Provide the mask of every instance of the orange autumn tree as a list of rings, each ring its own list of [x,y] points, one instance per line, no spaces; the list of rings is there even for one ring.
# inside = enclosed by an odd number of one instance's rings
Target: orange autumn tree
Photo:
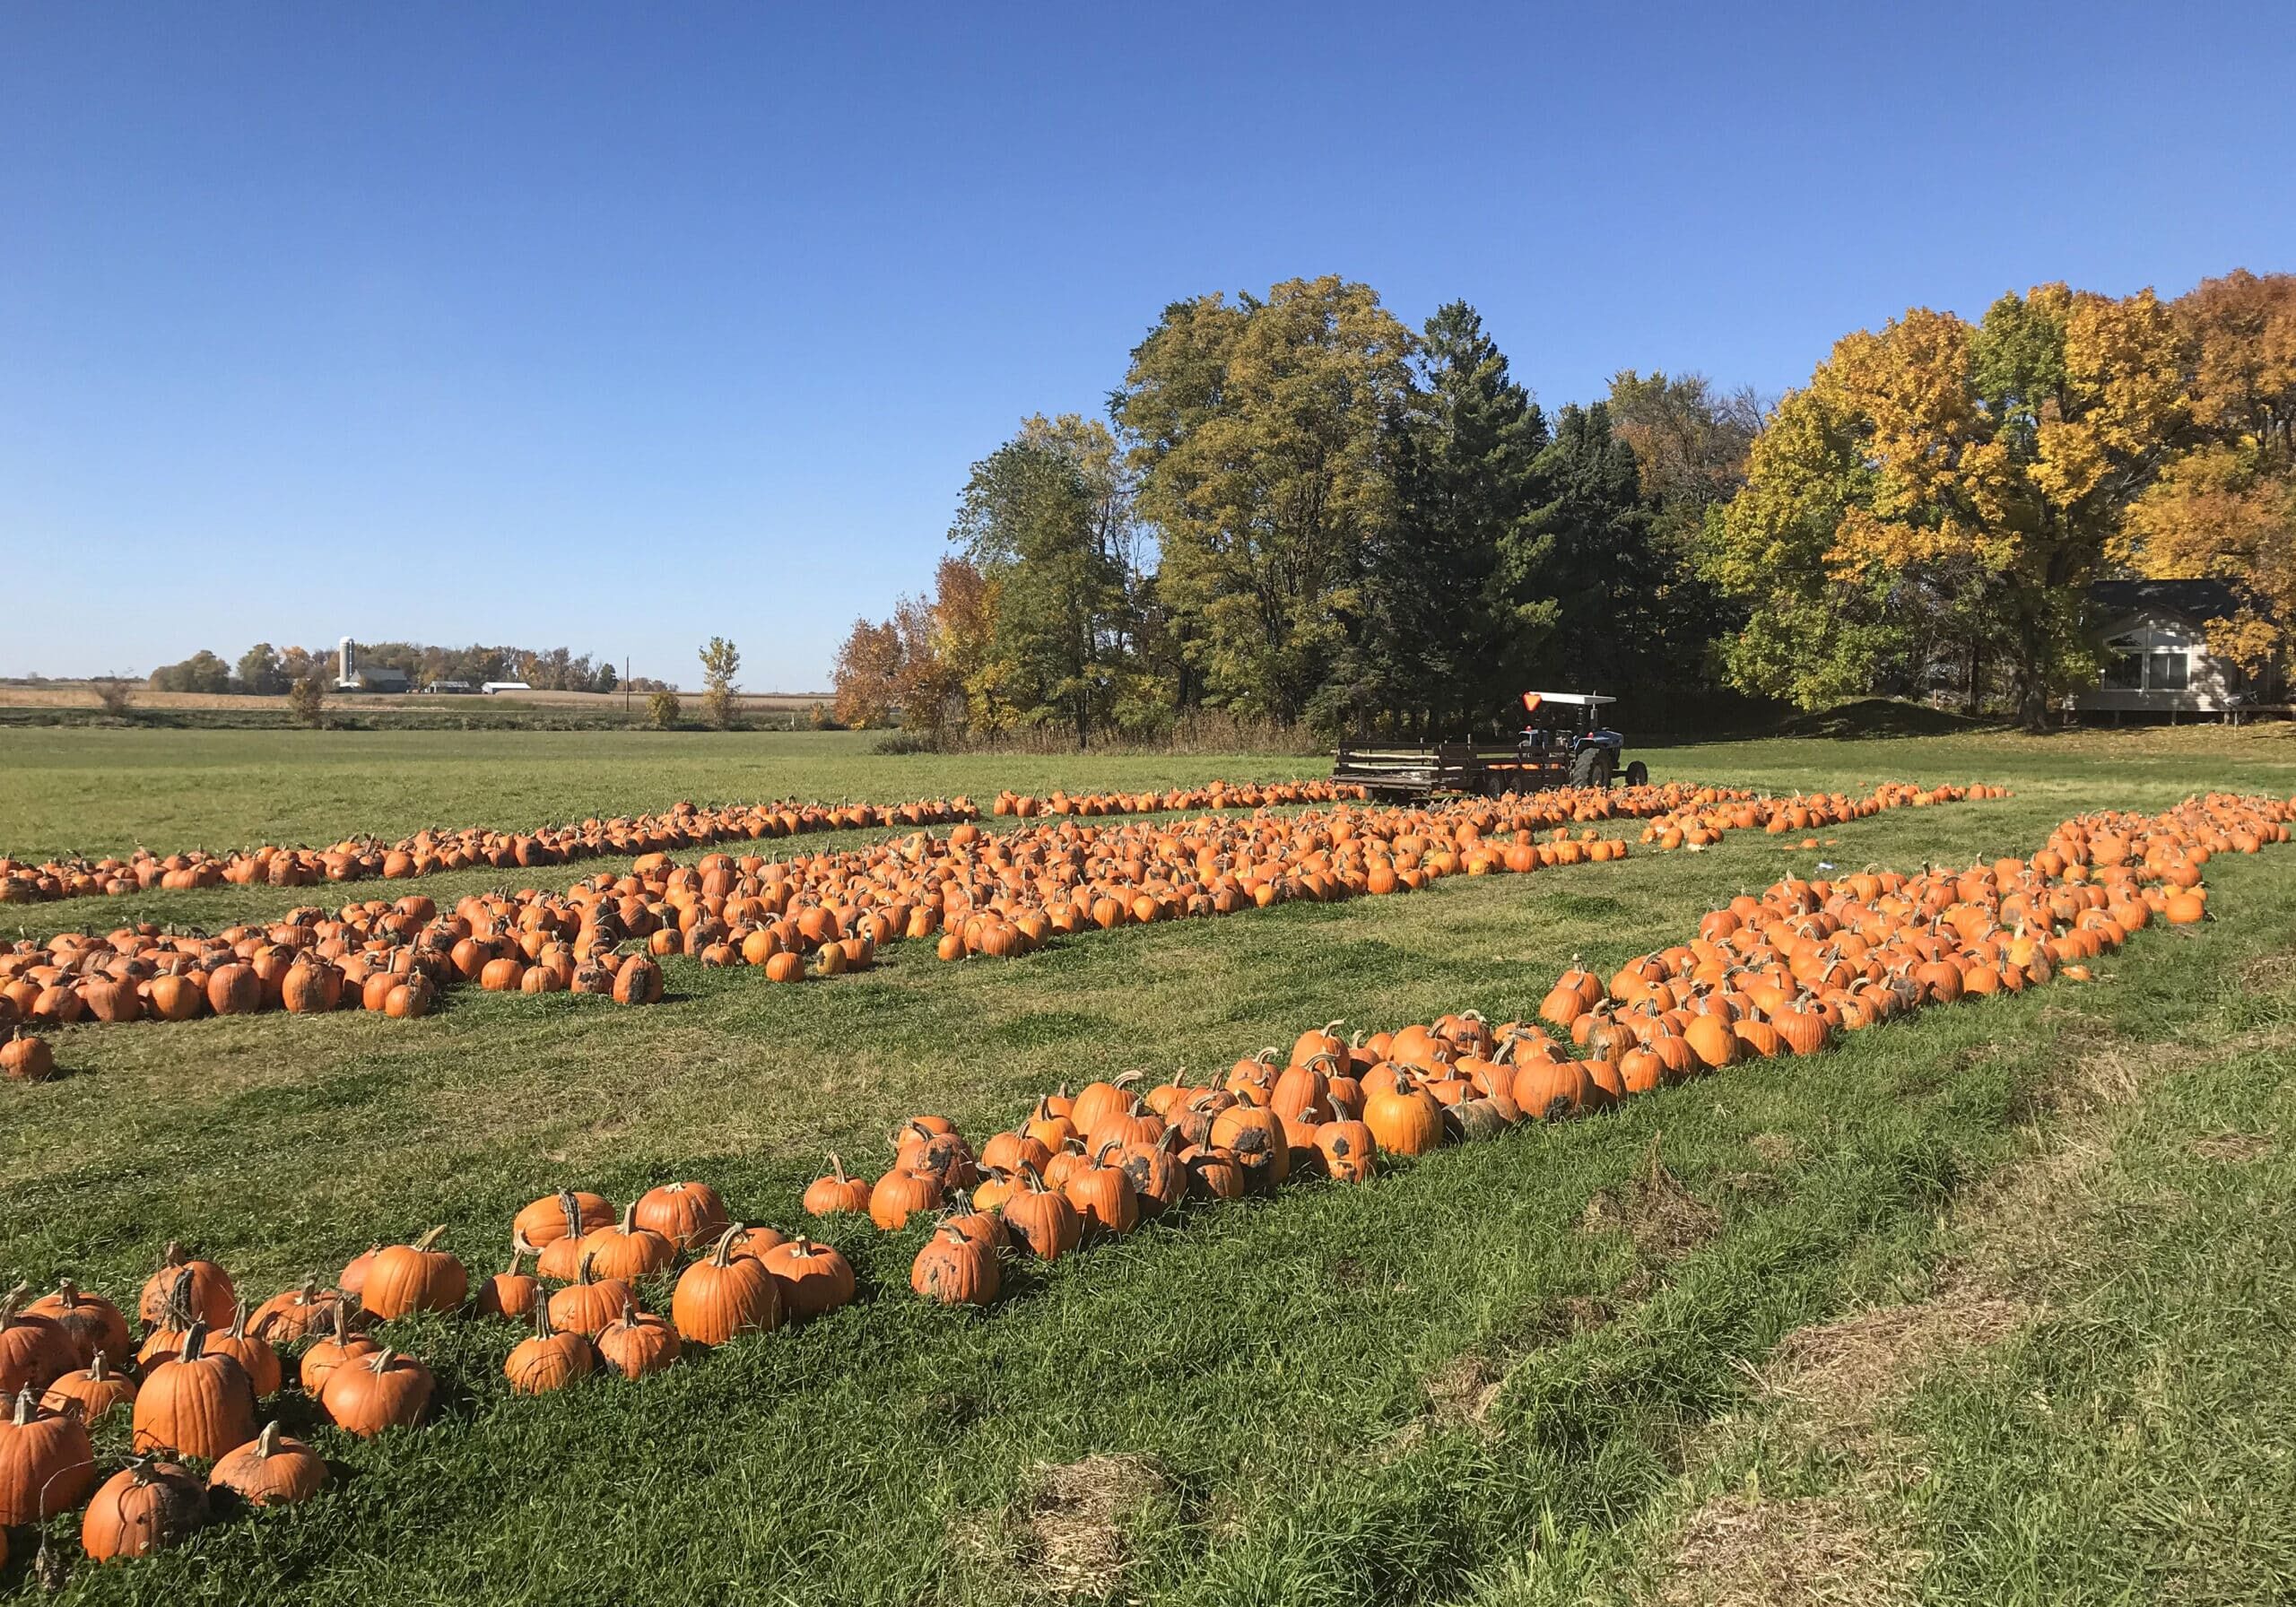
[[[2207,622],[2211,648],[2256,673],[2285,656],[2296,627],[2296,274],[2257,275],[2242,271],[2205,282],[2170,305],[2195,431],[2129,510],[2114,556],[2149,578],[2217,578],[2236,582],[2245,602],[2233,616]]]
[[[2050,284],[1998,300],[1977,326],[1947,313],[1916,308],[1882,330],[1845,336],[1804,389],[1785,397],[1751,456],[1746,486],[1709,524],[1707,577],[1749,608],[1748,630],[1723,648],[1726,670],[1740,686],[1813,706],[1892,679],[1909,683],[1947,650],[2005,665],[2021,718],[2038,725],[2054,691],[2085,681],[2094,665],[2082,630],[2083,587],[2108,567],[2128,507],[2149,487],[2190,419],[2176,322],[2150,291],[2121,300]]]

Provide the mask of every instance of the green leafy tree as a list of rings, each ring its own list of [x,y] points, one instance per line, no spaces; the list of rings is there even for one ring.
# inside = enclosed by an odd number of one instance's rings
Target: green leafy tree
[[[282,674],[279,656],[269,643],[257,643],[239,657],[233,673],[237,691],[252,695],[275,695],[284,690],[285,682]]]
[[[699,653],[705,681],[704,710],[710,724],[721,731],[732,725],[741,656],[735,645],[725,638],[713,636]]]
[[[648,724],[657,730],[670,730],[677,725],[683,715],[682,703],[676,692],[666,687],[660,687],[652,691],[648,698],[647,708]]]
[[[1095,457],[1040,430],[1033,439],[1025,432],[974,466],[950,534],[972,566],[997,586],[997,612],[989,656],[999,692],[1033,722],[1065,724],[1083,746],[1110,711],[1124,650],[1125,569],[1108,536],[1109,490],[1094,479]],[[1113,442],[1100,463],[1113,464]]]
[[[592,690],[601,693],[609,693],[618,689],[620,682],[620,675],[612,662],[602,658],[592,679]]]
[[[149,678],[153,690],[187,693],[224,693],[232,691],[230,666],[211,651],[203,648],[183,662],[156,669]]]
[[[1310,714],[1335,725],[1358,713],[1352,691],[1326,691],[1360,640],[1367,546],[1394,517],[1394,490],[1383,454],[1384,424],[1411,403],[1413,338],[1367,286],[1328,276],[1275,284],[1265,300],[1247,295],[1232,305],[1217,293],[1173,304],[1139,347],[1111,405],[1140,479],[1139,511],[1160,533],[1159,601],[1185,663],[1202,676],[1180,693],[1290,723]]]
[[[1439,309],[1423,328],[1418,368],[1421,389],[1411,408],[1390,421],[1396,515],[1368,539],[1364,641],[1361,662],[1367,701],[1421,734],[1464,735],[1485,725],[1515,689],[1552,629],[1555,606],[1525,586],[1545,543],[1524,535],[1538,482],[1536,465],[1548,439],[1545,419],[1468,304],[1455,301]]]
[[[1542,657],[1546,677],[1561,683],[1558,690],[1611,691],[1649,689],[1671,673],[1656,603],[1672,578],[1672,567],[1655,537],[1650,509],[1641,496],[1639,465],[1631,447],[1612,431],[1606,404],[1567,406],[1558,414],[1552,439],[1541,453],[1534,470],[1540,501],[1503,551],[1507,571],[1518,587],[1544,595],[1552,605],[1553,631]]]

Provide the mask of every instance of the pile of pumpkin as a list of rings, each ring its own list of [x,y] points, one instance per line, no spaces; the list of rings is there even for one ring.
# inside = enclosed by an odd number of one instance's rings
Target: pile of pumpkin
[[[1786,879],[1705,916],[1690,941],[1629,960],[1606,983],[1575,962],[1544,996],[1536,1021],[1492,1025],[1474,1011],[1348,1042],[1335,1022],[1237,1062],[1214,1085],[1172,1081],[1144,1091],[1130,1076],[1043,1096],[1019,1124],[975,1148],[945,1118],[918,1116],[902,1125],[892,1168],[873,1181],[848,1176],[836,1157],[804,1200],[813,1212],[862,1212],[889,1232],[923,1213],[945,1213],[912,1268],[912,1286],[929,1299],[978,1304],[996,1298],[1001,1255],[1017,1249],[1049,1261],[1094,1238],[1119,1235],[1191,1198],[1228,1201],[1305,1176],[1361,1182],[1386,1155],[1419,1156],[1448,1141],[1492,1137],[1520,1121],[1559,1121],[1748,1060],[1822,1053],[1839,1036],[1924,1008],[2089,975],[2086,963],[2153,922],[2189,925],[2207,913],[2199,870],[2212,854],[2287,842],[2296,804],[2212,795],[2154,817],[2096,814],[2065,822],[2033,858],[1915,875],[1865,871],[1836,882]]]
[[[1003,790],[993,802],[992,812],[998,817],[1031,818],[1046,815],[1091,817],[1111,815],[1247,810],[1362,800],[1369,795],[1360,785],[1320,778],[1237,785],[1216,779],[1198,787],[1163,792],[1074,794],[1059,788],[1043,798]]]
[[[628,857],[737,841],[769,840],[819,832],[952,824],[979,819],[979,812],[966,797],[888,804],[779,802],[703,808],[681,801],[664,812],[509,832],[483,828],[429,829],[394,842],[374,838],[348,838],[321,848],[267,846],[218,854],[198,849],[162,856],[140,848],[126,857],[69,857],[32,864],[0,856],[0,904],[235,885],[306,886],[373,879],[404,879],[482,866],[507,869],[544,867],[598,857]],[[1075,813],[1091,815],[1248,809],[1362,798],[1362,788],[1324,779],[1235,786],[1221,781],[1171,793],[1053,795],[1049,801],[1002,794],[996,814]]]
[[[167,933],[146,923],[98,936],[74,933],[0,947],[0,1026],[173,1021],[274,1011],[302,1014],[359,1007],[398,1019],[429,1014],[441,989],[468,983],[489,991],[594,993],[631,1004],[657,1003],[663,994],[661,969],[647,956],[616,952],[624,937],[606,900],[579,887],[570,894],[472,895],[443,915],[422,895],[350,904],[334,916],[317,908],[299,908],[267,925],[233,926],[213,935]]]
[[[503,1371],[514,1394],[544,1394],[599,1371],[641,1378],[673,1364],[688,1347],[712,1347],[823,1314],[853,1299],[854,1271],[834,1247],[728,1221],[723,1201],[708,1185],[678,1182],[652,1188],[619,1212],[600,1195],[567,1190],[538,1199],[515,1216],[509,1269],[475,1284],[434,1229],[411,1244],[373,1247],[347,1264],[332,1288],[313,1278],[249,1309],[222,1267],[171,1247],[138,1301],[145,1337],[136,1345],[119,1307],[70,1282],[27,1306],[21,1288],[0,1306],[0,1561],[8,1526],[42,1523],[89,1502],[81,1527],[84,1549],[99,1560],[144,1554],[178,1542],[204,1523],[218,1491],[256,1507],[307,1499],[326,1484],[327,1464],[311,1446],[259,1421],[267,1403],[294,1385],[341,1430],[364,1438],[424,1420],[436,1389],[428,1367],[378,1338],[378,1325],[415,1312],[463,1313],[531,1324],[531,1333],[510,1349]],[[94,1432],[123,1423],[131,1460],[100,1487]],[[675,1273],[667,1317],[645,1310],[640,1290]],[[209,1464],[204,1479],[184,1464]]]
[[[2010,796],[2009,789],[1986,784],[1925,788],[1908,784],[1884,784],[1863,798],[1837,793],[1802,795],[1752,802],[1710,788],[1702,789],[1683,807],[1661,813],[1648,821],[1640,838],[1644,843],[1665,851],[1683,847],[1700,851],[1719,843],[1728,830],[1761,830],[1771,835],[1823,830],[1900,807],[1924,808],[1953,802],[1997,800]]]
[[[276,1009],[303,1014],[359,1006],[398,1018],[427,1014],[441,988],[473,984],[494,992],[597,994],[631,1004],[658,1002],[664,983],[656,958],[684,954],[709,965],[756,965],[776,982],[869,968],[883,942],[935,937],[942,959],[1022,954],[1061,933],[1231,913],[1304,898],[1321,901],[1413,890],[1448,874],[1479,875],[1624,857],[1626,843],[1554,822],[1589,810],[1662,813],[1694,807],[1742,809],[1757,821],[1805,805],[1677,786],[1559,792],[1412,808],[1311,810],[1294,816],[1089,825],[1064,817],[993,834],[967,821],[939,838],[923,831],[863,847],[778,860],[715,854],[682,867],[660,852],[640,856],[625,875],[595,875],[561,895],[532,890],[465,897],[444,916],[422,895],[347,904],[335,916],[305,907],[268,925],[233,927],[213,936],[167,933],[150,924],[0,946],[0,1028],[186,1020]],[[53,1052],[27,1039],[0,1050],[0,1069],[32,1080],[53,1071]],[[1885,788],[1845,808],[1888,808],[1905,797],[1958,798],[1958,789]],[[620,952],[629,941],[643,941],[646,955]]]
[[[1323,901],[1414,890],[1448,874],[1480,875],[1624,858],[1629,846],[1579,821],[1728,806],[1760,822],[1783,816],[1808,820],[1816,807],[1849,820],[1908,802],[2000,795],[2000,789],[1882,787],[1867,799],[1781,800],[1676,785],[1630,789],[1573,789],[1402,808],[1310,810],[1288,818],[1202,819],[1183,824],[1040,822],[992,836],[970,826],[784,861],[712,856],[691,869],[647,861],[614,886],[634,930],[650,908],[672,913],[647,939],[654,955],[690,954],[708,963],[762,965],[774,981],[866,966],[879,946],[900,938],[935,939],[943,960],[1025,953],[1059,934],[1240,911],[1301,899]]]

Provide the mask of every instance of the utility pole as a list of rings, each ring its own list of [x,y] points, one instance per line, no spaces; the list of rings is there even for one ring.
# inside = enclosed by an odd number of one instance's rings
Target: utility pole
[[[631,706],[631,697],[629,682],[630,659],[626,655],[622,682],[625,692],[625,724],[629,723]]]

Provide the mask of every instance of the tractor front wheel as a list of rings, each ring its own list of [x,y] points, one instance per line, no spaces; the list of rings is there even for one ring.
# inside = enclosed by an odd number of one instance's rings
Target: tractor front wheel
[[[1641,760],[1629,762],[1624,772],[1624,781],[1630,787],[1640,787],[1648,785],[1648,772],[1647,765]]]

